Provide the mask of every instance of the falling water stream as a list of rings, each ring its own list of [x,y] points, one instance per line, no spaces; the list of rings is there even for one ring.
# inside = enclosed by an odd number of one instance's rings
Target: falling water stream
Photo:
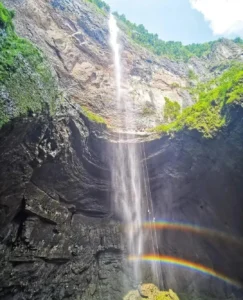
[[[119,133],[118,142],[115,149],[113,164],[112,180],[114,195],[115,209],[122,217],[126,224],[130,224],[127,236],[128,247],[130,253],[134,253],[136,255],[141,255],[143,251],[143,236],[140,232],[135,238],[135,234],[142,224],[142,193],[140,171],[140,165],[138,159],[136,144],[133,143],[129,144],[122,142],[128,140],[126,133]],[[111,14],[109,22],[110,32],[110,41],[113,52],[115,68],[116,90],[117,111],[123,115],[123,127],[125,131],[129,129],[128,124],[129,113],[126,101],[123,101],[121,86],[121,72],[120,49],[118,41],[118,33],[119,31],[114,16]],[[140,280],[140,275],[139,264],[137,263],[134,267],[134,273],[136,280]]]
[[[122,89],[122,71],[119,40],[119,30],[114,16],[111,13],[109,21],[110,37],[110,42],[113,53],[116,85],[116,94],[117,112],[122,118],[122,124],[123,132],[118,134],[118,140],[114,148],[112,167],[112,182],[115,210],[125,223],[129,225],[125,238],[129,254],[137,256],[142,256],[144,252],[144,248],[145,238],[142,229],[142,222],[150,217],[153,222],[153,212],[149,186],[148,184],[146,166],[142,162],[144,155],[143,144],[134,142],[135,136],[128,132],[132,130],[135,132],[135,123],[134,125],[135,114],[133,116],[132,101],[126,101],[123,96]],[[133,275],[137,283],[141,282],[142,278],[142,271],[139,261],[133,264]],[[153,240],[153,246],[156,250],[156,238],[152,236]]]

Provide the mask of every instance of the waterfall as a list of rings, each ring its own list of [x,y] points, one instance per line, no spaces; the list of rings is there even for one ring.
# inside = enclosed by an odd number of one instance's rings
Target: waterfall
[[[123,100],[121,85],[122,74],[120,56],[120,46],[118,42],[118,37],[119,31],[114,16],[111,14],[109,22],[110,34],[110,42],[113,52],[115,68],[116,92],[116,100],[118,113],[123,115],[122,126],[124,130],[124,133],[119,133],[118,141],[114,149],[114,156],[112,170],[112,185],[113,185],[115,209],[119,214],[128,226],[127,234],[126,237],[128,245],[128,250],[130,254],[141,255],[143,251],[143,235],[140,229],[142,224],[142,205],[141,168],[139,161],[139,156],[136,143],[132,142],[130,143],[132,136],[125,133],[132,128],[128,126],[128,121],[133,119],[129,108],[127,102]],[[140,280],[139,262],[134,267],[134,274],[137,281]]]
[[[143,144],[135,142],[135,134],[128,132],[132,130],[135,132],[135,127],[134,120],[136,116],[133,114],[132,101],[125,101],[122,89],[122,71],[119,38],[119,30],[114,16],[111,14],[109,19],[110,43],[113,53],[115,76],[116,91],[115,95],[118,115],[121,117],[121,126],[124,130],[118,134],[118,140],[114,146],[112,165],[111,167],[112,173],[112,184],[114,207],[115,211],[127,226],[124,244],[128,244],[128,253],[140,257],[144,252],[144,234],[142,228],[142,222],[146,219],[153,219],[153,211],[149,188],[146,168],[142,162],[144,155]],[[142,273],[139,261],[133,264],[133,275],[137,283],[141,282],[142,278]],[[153,244],[152,251],[155,252],[157,244],[153,234],[152,235]],[[153,272],[157,274],[154,270]]]

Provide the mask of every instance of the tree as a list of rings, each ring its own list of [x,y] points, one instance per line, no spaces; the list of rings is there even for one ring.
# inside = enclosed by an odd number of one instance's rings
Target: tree
[[[164,118],[165,122],[171,122],[175,120],[180,113],[180,107],[179,103],[172,101],[167,97],[165,97],[164,115]]]

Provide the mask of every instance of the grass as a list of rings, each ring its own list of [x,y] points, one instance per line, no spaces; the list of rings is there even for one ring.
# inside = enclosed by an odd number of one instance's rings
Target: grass
[[[90,121],[101,124],[107,124],[106,120],[102,117],[90,111],[87,107],[83,106],[81,107],[84,114]]]
[[[15,32],[13,22],[14,13],[6,9],[0,1],[0,106],[1,110],[0,117],[0,127],[13,118],[27,115],[30,113],[40,113],[44,111],[53,114],[55,110],[55,103],[57,96],[57,89],[55,81],[51,71],[45,58],[41,51],[25,39],[18,37]]]
[[[177,132],[185,128],[191,130],[195,129],[207,138],[211,138],[228,122],[227,108],[231,105],[241,105],[243,102],[243,66],[241,65],[231,67],[231,68],[218,78],[210,81],[204,84],[200,84],[200,88],[196,87],[199,99],[197,103],[190,107],[184,109],[182,113],[177,116],[174,122],[167,124],[162,124],[155,127],[151,131],[159,133],[168,133]]]

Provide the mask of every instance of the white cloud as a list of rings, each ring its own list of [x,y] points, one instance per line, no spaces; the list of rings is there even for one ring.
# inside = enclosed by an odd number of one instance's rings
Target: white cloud
[[[213,32],[216,35],[238,35],[243,36],[243,0],[190,0],[192,7],[197,10],[203,14],[205,19],[209,22]]]

